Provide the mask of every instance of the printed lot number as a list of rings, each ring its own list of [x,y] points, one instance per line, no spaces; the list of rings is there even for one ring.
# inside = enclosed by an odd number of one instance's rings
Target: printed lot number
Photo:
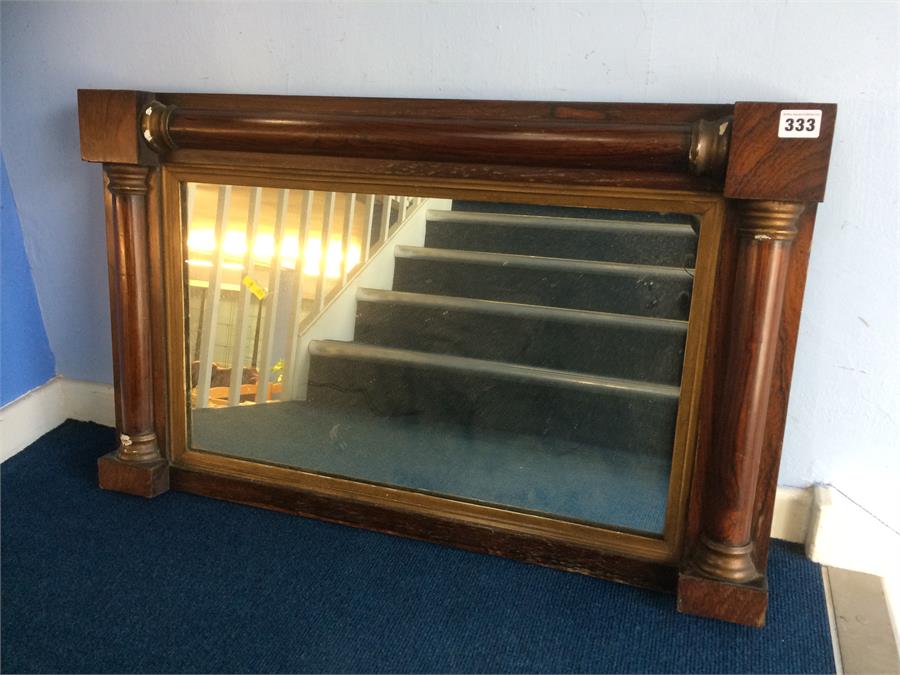
[[[820,134],[820,130],[822,114],[822,110],[782,110],[780,116],[778,137],[783,138],[818,138]]]

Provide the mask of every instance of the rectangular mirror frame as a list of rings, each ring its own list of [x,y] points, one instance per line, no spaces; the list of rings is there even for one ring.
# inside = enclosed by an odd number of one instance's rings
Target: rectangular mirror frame
[[[677,593],[678,610],[757,626],[764,622],[768,593],[765,577],[769,535],[795,343],[816,205],[823,197],[836,110],[834,104],[738,103],[734,105],[603,104],[171,94],[110,90],[80,90],[79,113],[83,160],[104,163],[117,425],[122,443],[98,461],[100,487],[148,497],[175,489],[461,547]],[[487,505],[195,451],[188,448],[183,267],[180,184],[185,181],[291,188],[455,198],[693,214],[701,231],[664,534],[660,538]],[[780,139],[777,126],[783,109],[823,111],[818,139]]]

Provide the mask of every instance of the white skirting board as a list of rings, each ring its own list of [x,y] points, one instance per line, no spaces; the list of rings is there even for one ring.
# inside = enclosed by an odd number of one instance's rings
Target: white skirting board
[[[811,502],[808,531],[805,541],[806,553],[809,558],[824,565],[877,575],[883,578],[883,589],[894,632],[895,644],[900,644],[900,533],[894,530],[833,486],[814,486],[808,489],[813,496]]]
[[[115,428],[115,393],[112,385],[62,378],[61,382],[67,418],[84,421],[91,421]]]
[[[0,461],[4,461],[20,451],[44,434],[53,429],[67,419],[59,377],[55,377],[0,408]]]
[[[91,421],[110,426],[115,426],[115,412],[114,391],[111,385],[68,379],[58,376],[0,408],[0,461],[4,461],[68,419]]]
[[[886,578],[886,591],[897,601],[900,587],[900,535],[832,486],[812,486],[807,488],[779,487],[777,491],[772,530],[772,537],[806,545],[807,556],[820,564],[875,574]],[[69,418],[100,423],[109,426],[115,426],[115,408],[113,387],[109,385],[56,377],[0,409],[0,461],[7,459]],[[892,603],[894,609],[900,609],[900,604]]]
[[[778,487],[776,495],[772,532],[773,537],[805,545],[806,554],[812,560],[826,566],[877,575],[883,578],[883,588],[896,640],[900,645],[900,535],[833,486],[818,485],[805,488]]]

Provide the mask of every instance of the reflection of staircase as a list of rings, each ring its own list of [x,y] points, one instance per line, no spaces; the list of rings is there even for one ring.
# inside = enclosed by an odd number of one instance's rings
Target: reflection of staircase
[[[364,406],[383,415],[418,417],[668,455],[672,447],[697,239],[690,225],[683,222],[644,222],[577,217],[512,213],[430,212],[424,247],[396,247],[393,290],[362,290],[359,294],[354,342],[316,341],[310,344],[309,402]]]

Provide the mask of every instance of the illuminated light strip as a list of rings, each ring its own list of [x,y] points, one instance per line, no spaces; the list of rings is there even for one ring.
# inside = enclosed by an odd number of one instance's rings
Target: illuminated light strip
[[[344,254],[342,237],[331,237],[326,248],[325,276],[330,279],[341,278]],[[269,266],[276,250],[274,235],[262,232],[254,238],[252,259],[257,264]],[[303,257],[303,273],[310,276],[319,277],[322,253],[321,237],[309,236],[307,240],[307,255]],[[214,254],[217,250],[213,230],[194,230],[188,236],[188,248],[191,253]],[[242,258],[246,252],[245,235],[242,231],[232,230],[225,233],[223,247],[225,255],[232,258]],[[298,240],[293,237],[284,237],[280,244],[281,266],[285,269],[296,269],[296,264],[300,254]],[[346,272],[352,271],[361,259],[361,246],[352,240],[346,254]],[[212,267],[212,262],[190,257],[187,262],[198,267]],[[225,269],[244,269],[241,263],[223,262],[221,266]]]

